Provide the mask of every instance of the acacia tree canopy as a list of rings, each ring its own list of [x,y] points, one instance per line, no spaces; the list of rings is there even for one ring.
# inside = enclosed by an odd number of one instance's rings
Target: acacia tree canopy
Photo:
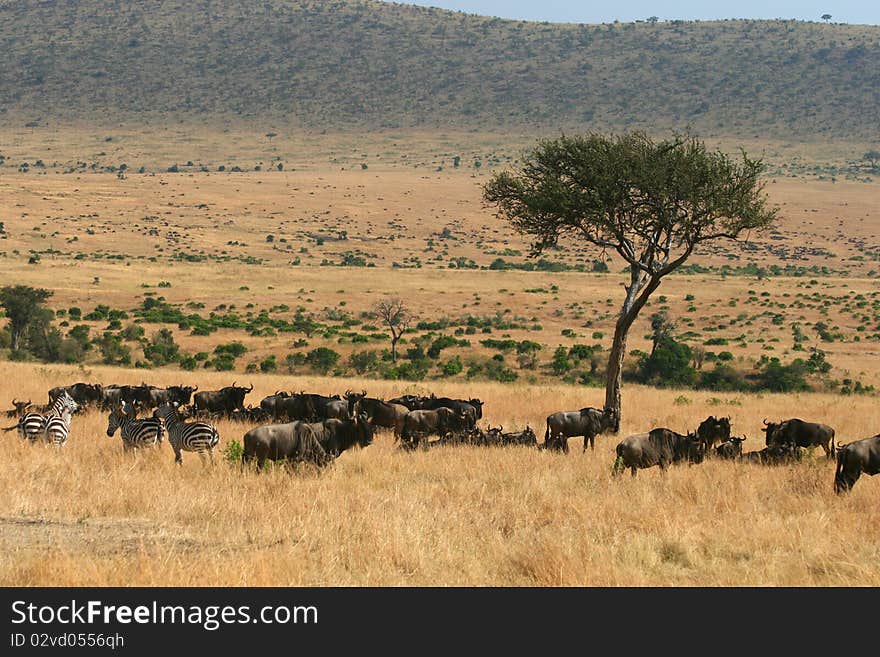
[[[683,264],[701,243],[723,238],[735,239],[743,234],[769,227],[775,219],[778,209],[769,205],[760,176],[764,164],[742,152],[738,161],[719,151],[710,151],[701,140],[689,135],[678,135],[658,142],[642,132],[610,136],[595,133],[544,140],[527,152],[517,170],[497,173],[483,188],[483,197],[517,232],[532,238],[532,255],[536,255],[565,237],[573,237],[617,253],[629,266],[629,280],[611,351],[605,404],[620,413],[620,376],[627,331],[662,278]]]

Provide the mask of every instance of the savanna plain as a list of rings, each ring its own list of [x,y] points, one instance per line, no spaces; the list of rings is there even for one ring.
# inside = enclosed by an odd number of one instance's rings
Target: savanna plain
[[[768,195],[782,210],[773,231],[695,254],[692,268],[665,281],[631,333],[628,349],[650,351],[650,315],[662,311],[674,319],[680,340],[709,349],[745,373],[770,355],[786,363],[819,347],[832,367],[817,393],[723,392],[625,384],[620,435],[600,435],[592,452],[574,438],[568,455],[526,448],[447,447],[404,453],[389,433],[379,432],[371,446],[346,452],[327,470],[273,467],[257,473],[223,457],[223,451],[250,427],[218,419],[221,440],[214,468],[188,453],[178,468],[168,445],[131,455],[106,434],[107,415],[93,410],[73,418],[70,441],[62,451],[24,443],[14,432],[0,434],[0,585],[194,585],[855,586],[880,584],[880,525],[877,521],[879,481],[864,476],[847,496],[833,493],[833,464],[818,450],[799,463],[772,467],[715,460],[611,478],[615,444],[625,436],[661,426],[690,431],[707,415],[730,416],[734,435],[747,435],[744,451],[763,448],[762,419],[797,417],[833,425],[839,443],[876,435],[880,422],[876,395],[840,392],[880,384],[877,183],[786,173],[789,162],[821,162],[820,145],[793,152],[784,144],[766,142]],[[230,370],[149,363],[136,340],[129,345],[142,368],[104,365],[94,349],[79,365],[0,361],[0,400],[45,399],[48,388],[77,381],[163,385],[190,384],[206,390],[244,382],[254,385],[246,404],[279,390],[342,393],[349,388],[385,398],[413,392],[484,400],[483,426],[532,427],[542,441],[548,413],[602,405],[605,393],[585,371],[582,378],[552,369],[554,351],[590,343],[594,355],[608,348],[622,295],[622,262],[572,241],[545,255],[542,270],[528,272],[528,244],[481,203],[480,186],[531,140],[469,135],[314,135],[296,140],[277,135],[193,132],[189,141],[169,139],[147,159],[137,160],[154,136],[110,127],[104,131],[8,132],[7,160],[32,164],[1,168],[0,283],[48,288],[57,321],[88,326],[94,336],[111,329],[105,312],[88,317],[99,305],[124,312],[123,324],[170,330],[183,353],[209,355],[219,343],[240,342],[246,350]],[[461,340],[443,349],[442,362],[455,355],[462,368],[433,367],[416,380],[382,378],[376,371],[347,366],[355,352],[389,347],[380,322],[368,314],[377,300],[401,296],[424,324],[405,336],[401,349],[427,347],[443,334]],[[167,310],[239,318],[209,332],[143,314],[158,302]],[[339,352],[338,363],[323,373],[288,355],[322,346]],[[247,321],[263,312],[273,319],[309,323],[308,335],[274,330]],[[538,343],[537,358],[518,360],[505,341]],[[121,148],[114,172],[78,165],[113,152]],[[503,362],[506,382],[489,379],[487,361]],[[68,320],[71,307],[82,310],[83,320]]]

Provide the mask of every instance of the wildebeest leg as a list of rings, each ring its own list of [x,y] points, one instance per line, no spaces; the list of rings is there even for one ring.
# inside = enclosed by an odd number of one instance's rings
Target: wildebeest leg
[[[589,441],[590,447],[594,452],[595,447],[594,443],[595,443],[595,435],[585,435],[584,440],[583,450],[585,453],[587,446],[587,442]]]
[[[637,475],[637,467],[635,466],[631,466],[631,475],[632,477],[636,477]]]
[[[562,435],[559,438],[560,442],[561,440],[561,445],[563,453],[567,454],[569,453],[568,436]]]

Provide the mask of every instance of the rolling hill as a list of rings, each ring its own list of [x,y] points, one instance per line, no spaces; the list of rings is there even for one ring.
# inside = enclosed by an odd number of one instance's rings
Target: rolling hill
[[[257,4],[226,0],[155,0],[139,3],[91,0],[15,0],[0,2],[0,124],[9,126],[91,122],[198,123],[217,121],[256,124],[268,119],[311,128],[367,130],[421,127],[447,129],[662,129],[692,127],[705,135],[823,139],[876,137],[880,114],[880,28],[787,21],[674,22],[589,25],[564,25],[505,20],[366,0],[266,0]]]

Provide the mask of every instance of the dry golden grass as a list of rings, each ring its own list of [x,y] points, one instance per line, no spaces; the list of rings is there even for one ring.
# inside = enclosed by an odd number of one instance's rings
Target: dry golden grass
[[[600,436],[595,453],[582,454],[578,439],[567,457],[529,449],[444,448],[420,453],[399,453],[388,434],[380,434],[371,447],[346,453],[328,470],[245,472],[221,460],[213,469],[202,468],[196,455],[185,453],[183,467],[176,467],[167,443],[156,453],[124,455],[119,438],[107,439],[105,416],[94,413],[73,418],[71,441],[63,451],[25,444],[14,433],[0,434],[5,449],[0,471],[0,585],[442,585],[829,586],[880,585],[880,525],[873,522],[879,481],[863,477],[850,495],[838,497],[832,492],[833,465],[818,455],[801,464],[770,468],[718,462],[672,468],[664,475],[656,468],[612,480],[610,474],[616,436]],[[796,415],[830,423],[842,442],[875,434],[879,419],[874,399],[815,395],[726,396],[713,406],[709,394],[686,392],[691,404],[675,405],[679,393],[627,386],[621,436],[658,425],[687,430],[708,414],[731,414],[734,432],[749,434],[746,450],[760,448],[760,419]],[[484,423],[534,427],[542,435],[544,416],[553,410],[599,404],[601,390],[559,386],[437,384],[437,392],[478,396],[486,401]],[[100,368],[90,370],[2,363],[0,399],[25,395],[40,399],[51,385],[80,379],[139,382],[141,372]],[[254,401],[280,387],[339,393],[343,384],[386,396],[424,387],[371,381],[255,376]],[[161,385],[187,380],[208,388],[229,383],[226,374],[154,372],[149,380]],[[221,447],[242,436],[248,427],[220,421]]]

